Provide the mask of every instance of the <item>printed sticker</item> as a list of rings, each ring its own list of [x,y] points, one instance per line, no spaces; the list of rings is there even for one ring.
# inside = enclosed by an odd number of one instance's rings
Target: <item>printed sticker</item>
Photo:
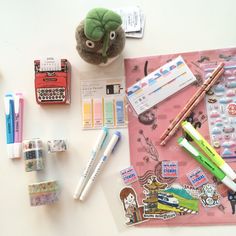
[[[182,185],[178,184],[172,184],[171,186],[163,191],[158,193],[158,201],[159,203],[158,208],[161,209],[168,209],[172,211],[176,210],[175,211],[180,213],[180,215],[191,214],[197,214],[198,212],[198,203],[199,201],[195,198],[192,197],[185,189]]]
[[[184,188],[187,192],[189,194],[195,199],[199,199],[200,193],[201,193],[199,189],[195,189],[193,186],[187,185],[183,185]]]
[[[228,199],[230,203],[232,210],[232,214],[235,214],[236,202],[236,192],[234,192],[231,190],[229,190],[228,193]]]
[[[145,199],[143,199],[144,209],[144,217],[147,218],[170,219],[178,215],[190,214],[194,214],[198,213],[198,200],[193,198],[181,185],[177,184],[173,185],[169,187],[166,183],[162,183],[158,182],[155,176],[152,176],[148,181],[148,183],[144,185],[144,189]]]
[[[201,168],[197,168],[191,171],[192,172],[187,173],[187,176],[192,185],[196,188],[198,188],[207,183],[208,183],[208,180],[205,174],[202,170]]]
[[[162,161],[162,177],[171,177],[175,178],[178,177],[178,162],[176,161]]]
[[[147,220],[143,216],[144,210],[143,206],[139,206],[137,202],[137,197],[136,193],[133,188],[129,187],[124,187],[120,192],[120,198],[123,204],[124,209],[125,213],[125,216],[128,220],[129,221],[125,224],[129,226],[141,223]]]
[[[216,206],[220,204],[220,196],[216,190],[216,186],[213,184],[208,184],[210,183],[206,184],[202,187],[202,188],[200,196],[200,200],[203,206],[206,207],[212,207]]]
[[[136,172],[132,166],[129,167],[121,171],[120,172],[120,173],[125,184],[130,184],[137,181],[138,179],[137,173]]]

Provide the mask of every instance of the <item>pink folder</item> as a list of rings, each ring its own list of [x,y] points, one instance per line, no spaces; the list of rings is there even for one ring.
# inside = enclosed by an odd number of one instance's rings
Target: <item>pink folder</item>
[[[199,164],[181,149],[177,144],[177,138],[183,135],[182,129],[179,130],[166,146],[162,147],[159,144],[159,137],[169,125],[171,121],[178,113],[192,96],[203,80],[203,74],[202,65],[215,65],[222,61],[227,62],[236,62],[236,48],[224,49],[174,54],[137,58],[131,58],[125,59],[125,65],[126,87],[128,87],[170,60],[181,55],[192,71],[197,78],[198,82],[177,93],[150,109],[149,111],[138,117],[130,107],[128,114],[128,122],[131,164],[135,169],[139,177],[139,182],[134,183],[133,186],[137,193],[139,204],[141,204],[144,197],[142,185],[151,175],[157,175],[159,181],[171,184],[173,182],[173,178],[164,179],[161,175],[161,160],[169,160],[178,161],[179,171],[179,177],[174,181],[177,183],[191,185],[186,175],[190,171],[199,166]],[[140,226],[173,226],[196,225],[236,224],[236,215],[232,214],[232,208],[227,196],[227,188],[220,183],[216,182],[212,175],[203,169],[207,176],[210,183],[216,183],[218,191],[221,195],[221,205],[211,208],[204,208],[199,201],[199,214],[178,216],[174,219],[164,220],[151,219],[147,222],[140,224]],[[207,118],[205,106],[205,101],[202,101],[193,112],[192,116],[189,119],[204,137],[209,141]],[[229,164],[236,170],[236,163]]]

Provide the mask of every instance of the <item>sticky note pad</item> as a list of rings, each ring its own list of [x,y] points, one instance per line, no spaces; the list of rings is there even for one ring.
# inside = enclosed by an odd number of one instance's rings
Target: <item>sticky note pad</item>
[[[103,125],[103,99],[99,98],[95,98],[97,99],[93,99],[93,124],[95,128],[102,127]]]
[[[85,99],[87,100],[83,100],[82,110],[83,118],[82,116],[83,122],[83,127],[88,128],[92,127],[92,103],[91,99]]]
[[[104,125],[111,126],[115,125],[114,124],[114,111],[113,100],[111,99],[105,99],[104,102]]]

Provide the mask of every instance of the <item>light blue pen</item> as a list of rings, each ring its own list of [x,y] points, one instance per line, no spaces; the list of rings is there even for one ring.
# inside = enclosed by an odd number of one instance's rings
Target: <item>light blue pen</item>
[[[6,126],[6,132],[7,148],[8,158],[14,158],[14,98],[12,94],[8,93],[9,94],[6,94],[4,98],[5,108]]]
[[[84,188],[79,198],[79,200],[83,201],[86,197],[88,193],[96,179],[99,174],[103,168],[109,157],[115,148],[119,140],[120,140],[121,134],[119,131],[116,131],[113,135],[106,148],[103,155],[95,168],[92,174]]]
[[[103,127],[103,129],[101,130],[96,142],[96,143],[92,150],[91,156],[87,164],[87,165],[84,170],[82,176],[81,176],[77,186],[73,197],[75,198],[73,199],[77,199],[80,195],[87,180],[93,166],[95,162],[97,155],[103,144],[108,134],[108,129],[107,127]]]

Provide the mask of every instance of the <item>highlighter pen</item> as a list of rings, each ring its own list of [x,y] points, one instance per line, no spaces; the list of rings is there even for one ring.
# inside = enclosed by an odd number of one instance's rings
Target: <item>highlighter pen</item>
[[[82,191],[89,174],[90,174],[92,168],[96,159],[98,152],[101,148],[108,134],[108,128],[104,126],[100,133],[95,144],[95,145],[92,150],[91,156],[87,164],[79,181],[74,194],[74,199],[78,199]]]
[[[96,179],[99,174],[103,168],[111,153],[112,153],[116,146],[119,140],[120,140],[121,134],[119,131],[116,131],[113,135],[104,152],[104,153],[96,167],[90,178],[82,192],[79,199],[82,201],[85,199],[89,191]]]
[[[23,129],[23,108],[24,102],[22,93],[16,93],[14,97],[14,113],[15,111],[14,118],[14,126],[15,130],[14,137],[14,158],[20,158],[21,156],[22,135]]]
[[[14,144],[14,99],[12,94],[9,93],[5,95],[4,99],[5,109],[6,127],[6,132],[7,148],[8,158],[14,158],[13,152]]]
[[[236,179],[236,174],[233,170],[222,158],[215,150],[200,134],[192,125],[192,124],[186,121],[185,121],[183,122],[182,123],[182,127],[184,130],[196,143],[207,155],[227,176],[233,180]]]
[[[178,139],[178,144],[182,147],[197,161],[204,167],[212,174],[224,184],[235,192],[236,190],[236,183],[234,183],[232,179],[231,179],[220,169],[212,162],[194,147],[184,138],[182,137]]]

